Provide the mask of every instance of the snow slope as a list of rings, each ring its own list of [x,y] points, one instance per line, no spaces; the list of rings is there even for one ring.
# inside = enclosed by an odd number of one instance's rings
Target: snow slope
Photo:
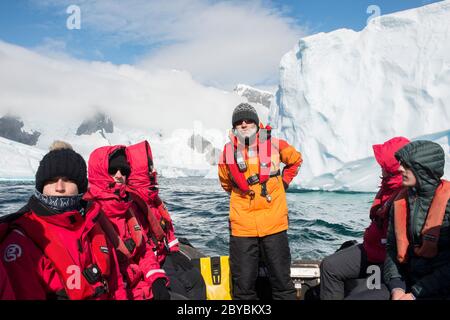
[[[371,146],[385,141],[394,136],[417,137],[450,129],[450,1],[444,1],[418,8],[379,17],[372,20],[366,28],[359,32],[343,29],[328,33],[321,33],[301,39],[295,47],[282,58],[280,66],[280,88],[271,107],[270,120],[280,136],[296,146],[304,155],[304,162],[295,183],[301,187],[317,187],[349,189],[367,187],[363,173],[360,177],[356,174],[363,168],[352,162],[359,159],[369,167],[374,165],[368,158],[372,156]],[[357,180],[350,184],[343,176],[350,174],[356,175]]]
[[[25,180],[34,179],[34,174],[45,152],[39,149],[20,143],[16,142],[0,137],[0,180],[9,179]]]

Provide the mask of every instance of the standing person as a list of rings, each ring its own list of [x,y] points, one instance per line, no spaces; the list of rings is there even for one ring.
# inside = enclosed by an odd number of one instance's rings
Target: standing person
[[[18,212],[3,219],[3,225],[8,227],[9,231],[0,247],[0,255],[4,260],[4,266],[9,277],[16,299],[22,300],[71,299],[75,300],[88,299],[126,299],[123,281],[119,271],[117,258],[113,249],[97,221],[100,214],[99,206],[93,205],[88,208],[82,198],[87,188],[86,164],[83,158],[66,143],[57,141],[51,146],[50,151],[42,158],[36,173],[36,188],[27,205]]]
[[[230,134],[231,142],[226,144],[219,165],[219,177],[222,188],[230,194],[230,266],[233,283],[233,298],[245,300],[258,299],[255,287],[261,255],[264,259],[268,269],[273,299],[296,299],[296,292],[290,274],[291,258],[287,235],[288,223],[288,211],[285,191],[292,180],[297,174],[302,161],[301,154],[285,141],[271,137],[270,127],[261,128],[257,112],[250,104],[242,103],[235,108],[232,118],[232,130]],[[280,163],[286,164],[282,172],[280,172]]]
[[[133,201],[127,191],[127,178],[130,174],[131,170],[126,157],[125,146],[103,146],[92,152],[89,159],[89,190],[84,199],[100,204],[104,215],[100,221],[104,230],[115,246],[120,262],[120,268],[126,280],[129,296],[133,300],[169,300],[170,296],[168,288],[169,282],[164,270],[160,267],[148,238],[142,227],[144,219],[133,205]]]
[[[172,219],[167,209],[159,195],[156,171],[154,169],[154,164],[151,149],[148,141],[143,141],[126,148],[127,160],[130,164],[131,170],[127,183],[128,189],[135,203],[137,211],[141,212],[147,218],[142,226],[145,233],[150,235],[149,240],[153,247],[157,258],[161,266],[165,271],[170,281],[171,290],[187,298],[195,300],[206,300],[206,287],[201,274],[197,268],[195,268],[189,258],[180,251],[179,242],[175,235],[175,231]]]
[[[397,152],[396,157],[400,163],[404,189],[395,200],[391,210],[387,244],[387,255],[384,268],[384,279],[389,288],[392,300],[435,299],[444,299],[450,297],[450,181],[441,180],[444,173],[445,157],[444,151],[439,144],[429,141],[414,141]]]
[[[341,250],[323,259],[320,268],[320,296],[321,300],[340,300],[344,299],[345,293],[345,282],[349,280],[365,278],[368,276],[368,266],[375,265],[381,268],[384,262],[386,254],[386,237],[389,219],[389,212],[392,205],[393,201],[402,188],[402,175],[399,169],[400,166],[395,157],[395,152],[410,142],[405,137],[395,137],[382,144],[373,145],[373,149],[376,160],[381,167],[382,175],[382,179],[381,186],[373,202],[370,212],[371,223],[364,233],[363,243]],[[386,294],[386,290],[368,290],[365,280],[362,289],[359,285],[349,293],[347,299],[387,299]]]

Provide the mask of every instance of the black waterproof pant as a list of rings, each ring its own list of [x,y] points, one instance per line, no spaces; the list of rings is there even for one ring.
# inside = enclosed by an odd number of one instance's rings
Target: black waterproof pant
[[[176,293],[170,299],[180,300],[184,297],[190,300],[206,300],[206,287],[202,276],[200,272],[190,261],[186,256],[182,265],[172,258],[172,255],[168,255],[164,261],[162,267],[165,271],[169,279],[170,283],[169,287],[172,293]]]
[[[279,300],[294,300],[296,297],[296,292],[290,276],[291,256],[288,242],[287,231],[263,237],[240,237],[230,236],[230,267],[233,285],[233,299],[240,300],[257,300],[256,283],[260,262],[261,255],[268,270],[272,293],[272,298]]]
[[[371,264],[367,261],[367,257],[364,249],[362,245],[354,245],[345,249],[339,251],[323,259],[320,268],[321,273],[320,284],[320,296],[321,300],[343,300],[344,298],[350,300],[387,300],[391,297],[387,288],[382,282],[382,265]],[[366,278],[372,274],[369,268],[372,265],[380,269],[379,276],[380,288],[378,289],[369,287]],[[353,288],[348,289],[350,283]]]

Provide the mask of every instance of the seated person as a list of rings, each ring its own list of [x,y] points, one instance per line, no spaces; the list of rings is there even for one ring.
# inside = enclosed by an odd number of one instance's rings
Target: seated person
[[[0,245],[0,256],[4,258],[4,267],[9,277],[16,300],[76,299],[126,299],[124,285],[113,246],[108,240],[97,221],[100,214],[99,207],[94,205],[88,208],[82,198],[87,189],[88,184],[85,160],[68,145],[62,142],[55,142],[41,161],[36,173],[36,188],[27,205],[15,214],[3,218],[2,224],[8,227],[7,235]]]
[[[365,231],[363,243],[339,251],[325,258],[321,264],[320,298],[323,300],[342,300],[345,296],[345,282],[352,279],[366,278],[368,275],[367,271],[370,265],[376,265],[382,267],[386,253],[386,237],[389,211],[395,197],[400,191],[402,187],[402,178],[399,168],[399,164],[395,157],[395,152],[410,142],[404,137],[396,137],[380,145],[374,145],[373,147],[375,158],[381,167],[382,171],[382,181],[380,189],[377,194],[370,210],[371,225]],[[363,289],[358,286],[350,293],[348,299],[386,299],[387,295],[386,290],[367,290],[366,280],[362,282]],[[356,295],[357,292],[364,292],[363,296],[360,294]]]
[[[179,243],[176,237],[173,223],[170,215],[165,205],[159,196],[156,173],[154,166],[152,154],[150,146],[146,140],[126,148],[127,159],[131,168],[131,172],[127,182],[128,190],[134,201],[137,211],[147,217],[142,226],[145,233],[150,235],[150,240],[153,245],[158,260],[169,278],[171,290],[189,299],[198,300],[206,300],[206,286],[201,274],[198,269],[194,267],[189,258],[179,250]]]
[[[126,280],[129,298],[133,300],[146,300],[150,299],[161,300],[166,300],[170,299],[168,288],[169,283],[165,271],[161,269],[154,253],[153,248],[141,226],[144,218],[133,206],[133,202],[126,189],[127,177],[130,173],[130,167],[126,159],[125,146],[107,146],[96,149],[91,153],[89,161],[89,190],[85,197],[85,200],[93,201],[101,206],[104,215],[100,221],[103,228],[115,247],[119,259],[121,271]]]
[[[404,189],[395,200],[391,210],[387,242],[387,254],[384,267],[384,279],[389,289],[392,300],[435,299],[447,299],[450,295],[450,181],[441,180],[444,173],[445,156],[444,151],[439,144],[428,141],[414,141],[401,149],[395,155],[400,164],[400,169],[402,173]]]

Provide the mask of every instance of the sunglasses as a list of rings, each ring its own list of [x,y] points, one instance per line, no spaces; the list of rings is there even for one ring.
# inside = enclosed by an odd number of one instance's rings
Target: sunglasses
[[[115,175],[120,169],[121,174],[125,176],[129,176],[131,172],[130,168],[128,167],[110,167],[108,170],[109,175]]]
[[[242,125],[244,121],[246,124],[252,124],[256,123],[252,120],[246,119],[242,119],[244,120],[241,120],[235,123],[236,127],[238,125]]]

